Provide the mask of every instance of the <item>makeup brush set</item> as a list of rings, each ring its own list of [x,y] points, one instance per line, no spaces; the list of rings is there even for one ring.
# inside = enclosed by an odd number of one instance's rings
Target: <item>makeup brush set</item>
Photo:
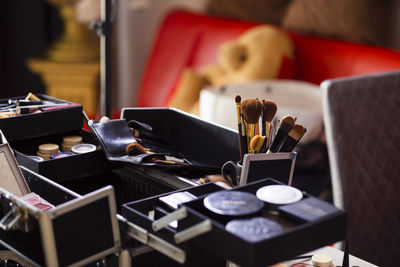
[[[278,127],[274,127],[274,118],[277,111],[277,106],[274,101],[259,100],[255,98],[246,99],[242,101],[239,94],[235,98],[237,114],[238,132],[239,136],[240,156],[242,162],[245,154],[287,152],[292,152],[297,144],[306,132],[306,128],[300,124],[296,124],[296,117],[291,115],[284,116],[280,121]],[[260,130],[260,120],[261,122],[261,133]]]
[[[301,254],[345,239],[346,227],[346,213],[332,205],[297,189],[268,178],[237,187],[231,190],[226,190],[210,187],[213,184],[207,184],[128,203],[123,205],[122,213],[125,218],[150,232],[165,241],[171,250],[164,250],[164,254],[178,261],[183,260],[175,256],[180,253],[187,256],[189,253],[198,254],[202,253],[203,257],[210,255],[233,262],[240,266],[265,266],[292,259]]]

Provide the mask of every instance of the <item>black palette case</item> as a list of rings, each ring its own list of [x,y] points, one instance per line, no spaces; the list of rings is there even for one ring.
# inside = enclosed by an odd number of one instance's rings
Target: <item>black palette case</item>
[[[178,209],[169,212],[165,207],[158,211],[159,207],[165,206],[159,202],[159,198],[155,197],[130,203],[123,205],[122,213],[128,219],[163,239],[172,247],[179,248],[184,252],[188,252],[192,246],[202,249],[216,257],[231,261],[241,266],[265,266],[284,261],[311,250],[340,241],[345,239],[346,229],[346,213],[330,204],[317,199],[303,192],[303,199],[297,204],[304,202],[303,209],[307,205],[321,204],[327,212],[322,212],[316,217],[309,216],[307,220],[297,216],[295,207],[287,208],[291,205],[284,205],[280,207],[281,211],[277,214],[270,214],[265,204],[263,209],[255,214],[241,219],[266,218],[284,227],[281,233],[254,241],[247,239],[226,230],[226,226],[231,220],[238,219],[237,217],[221,216],[210,211],[204,205],[204,199],[208,194],[204,194],[194,200],[181,204]],[[268,185],[276,185],[281,183],[268,178],[235,188],[233,191],[246,192],[254,195],[259,188]],[[156,210],[158,216],[153,218],[148,215],[150,210]],[[177,227],[173,228],[170,224],[174,220],[178,220]],[[175,255],[167,252],[168,256]],[[183,212],[186,216],[180,216]],[[159,225],[163,226],[158,230]],[[325,209],[327,205],[330,209]]]

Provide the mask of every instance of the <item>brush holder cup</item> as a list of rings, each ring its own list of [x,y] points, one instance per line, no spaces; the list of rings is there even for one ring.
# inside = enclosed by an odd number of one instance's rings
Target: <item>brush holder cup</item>
[[[232,161],[228,161],[223,165],[221,169],[221,173],[226,182],[232,186],[236,186],[239,185],[241,172],[242,172],[242,162],[240,162],[240,161],[236,163]]]
[[[272,178],[282,183],[290,185],[292,184],[292,180],[297,152],[291,152],[289,153],[274,153],[268,154],[264,153],[254,154],[245,154],[243,162],[237,162],[229,161],[224,164],[221,169],[221,173],[226,182],[232,186],[242,185],[265,178]]]

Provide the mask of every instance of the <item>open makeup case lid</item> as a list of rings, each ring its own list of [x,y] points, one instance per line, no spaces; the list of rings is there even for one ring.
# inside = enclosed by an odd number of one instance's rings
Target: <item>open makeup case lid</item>
[[[302,199],[294,204],[280,205],[275,212],[270,213],[270,207],[265,203],[262,209],[253,214],[240,217],[234,216],[221,215],[213,212],[205,206],[205,199],[218,192],[236,192],[240,194],[245,193],[255,196],[257,191],[265,186],[282,184],[270,178],[266,178],[231,190],[220,189],[207,191],[208,187],[203,187],[203,192],[193,200],[179,204],[176,209],[166,206],[162,198],[180,192],[191,192],[192,188],[169,193],[129,203],[123,205],[122,210],[123,216],[154,235],[166,241],[170,249],[164,253],[172,258],[178,255],[184,255],[191,247],[202,248],[208,253],[220,258],[229,260],[241,266],[265,266],[284,261],[311,250],[340,241],[345,239],[346,231],[346,212],[332,205],[300,191],[302,195]],[[278,225],[281,231],[263,237],[260,231],[256,239],[247,238],[227,229],[228,223],[240,221],[267,220],[272,224]],[[306,218],[301,216],[309,210],[310,216]],[[246,224],[238,228],[245,229],[250,226]]]
[[[237,140],[237,133],[229,129],[216,125],[175,109],[165,108],[123,108],[121,115],[122,119],[99,123],[90,120],[89,127],[98,139],[108,159],[138,166],[152,168],[157,168],[163,171],[186,176],[200,176],[205,174],[220,173],[221,166],[228,160],[237,160],[239,155]],[[137,141],[129,130],[131,126],[140,132],[140,141],[142,146],[151,150],[154,154],[141,154],[133,156],[127,156],[125,150],[127,145]],[[164,156],[178,158],[187,164],[184,165],[173,165],[150,162],[150,158]]]
[[[36,137],[49,135],[62,132],[66,132],[83,128],[82,105],[77,104],[45,95],[41,94],[35,95],[42,100],[52,102],[59,105],[53,108],[49,108],[45,111],[38,113],[23,114],[12,117],[0,119],[0,128],[9,141],[22,140]],[[26,98],[21,96],[21,97],[10,98],[13,100],[21,100]],[[9,99],[1,99],[0,103],[6,103]]]
[[[113,188],[109,186],[103,188],[82,196],[22,166],[21,173],[25,178],[30,190],[55,206],[48,210],[42,210],[0,187],[0,244],[18,255],[32,266],[81,266],[118,251],[121,242]]]

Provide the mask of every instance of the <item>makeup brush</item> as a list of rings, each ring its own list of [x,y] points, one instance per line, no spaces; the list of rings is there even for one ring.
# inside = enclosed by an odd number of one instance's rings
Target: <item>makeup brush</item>
[[[266,136],[256,135],[251,139],[250,146],[250,148],[257,153],[257,152],[261,152],[262,153],[266,151],[265,146],[267,140]]]
[[[250,146],[250,141],[253,137],[254,136],[259,133],[256,132],[257,127],[255,126],[257,125],[263,109],[263,106],[261,102],[257,99],[247,99],[242,102],[241,107],[243,116],[246,123],[247,141],[247,145],[249,150],[251,149]]]
[[[142,154],[148,154],[148,151],[143,146],[138,143],[132,143],[128,145],[127,146],[125,150],[126,150],[126,154],[132,156]]]
[[[245,155],[247,151],[246,136],[243,130],[243,128],[241,116],[241,96],[239,95],[238,94],[235,98],[237,115],[238,129],[238,137],[240,153],[240,161],[243,161],[244,153]]]
[[[291,152],[296,146],[306,131],[306,129],[303,125],[299,124],[295,124],[288,134],[287,138],[284,141],[279,149],[279,152]]]
[[[281,145],[284,141],[288,134],[294,126],[295,122],[295,117],[290,115],[286,115],[288,116],[283,117],[281,121],[277,132],[273,140],[267,153],[274,153],[278,151]]]
[[[265,126],[265,134],[264,132],[261,134],[267,137],[267,141],[266,145],[267,149],[269,146],[269,142],[271,139],[271,135],[272,123],[271,123],[277,111],[277,106],[275,102],[271,101],[263,101],[263,122]]]

